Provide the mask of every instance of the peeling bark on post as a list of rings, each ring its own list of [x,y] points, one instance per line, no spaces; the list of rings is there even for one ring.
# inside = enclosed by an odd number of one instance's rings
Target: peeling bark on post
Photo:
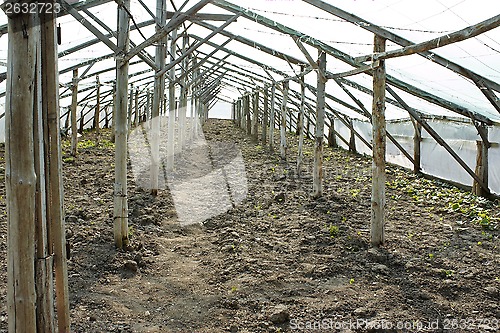
[[[314,166],[313,175],[313,197],[316,198],[322,196],[323,190],[322,186],[323,178],[323,143],[325,120],[325,88],[326,82],[322,77],[322,73],[326,73],[326,53],[321,51],[320,50],[318,62],[319,71],[317,75],[317,95],[316,118],[315,141]]]
[[[374,69],[373,78],[373,100],[372,115],[373,137],[372,186],[371,209],[371,242],[373,246],[378,246],[384,243],[384,215],[386,199],[385,196],[385,182],[386,178],[385,169],[386,139],[385,104],[385,87],[386,83],[385,66],[385,61],[381,60],[378,68]],[[374,43],[374,53],[385,52],[385,39],[375,34]]]
[[[280,133],[280,150],[281,158],[285,160],[286,158],[287,151],[286,136],[286,120],[287,104],[288,94],[289,82],[284,80],[283,85],[283,94],[281,110]]]
[[[7,297],[8,331],[12,333],[36,333],[35,254],[35,188],[36,184],[35,165],[33,150],[33,112],[35,96],[35,72],[38,34],[33,30],[35,16],[30,14],[20,14],[8,19],[8,26],[9,36],[8,41],[6,99],[5,109],[6,145],[6,169],[5,174],[7,217]]]
[[[127,189],[127,134],[128,130],[127,125],[127,105],[128,73],[129,65],[128,61],[122,65],[121,57],[129,50],[129,18],[126,8],[118,7],[118,47],[120,54],[116,58],[116,75],[115,124],[115,173],[114,196],[114,238],[116,247],[121,248],[128,244],[128,212]],[[122,5],[130,9],[130,0],[124,0]]]
[[[71,115],[71,130],[72,134],[71,141],[71,155],[76,157],[77,153],[77,145],[78,141],[77,132],[78,132],[77,127],[77,109],[78,87],[78,69],[73,70],[72,88],[72,92]]]

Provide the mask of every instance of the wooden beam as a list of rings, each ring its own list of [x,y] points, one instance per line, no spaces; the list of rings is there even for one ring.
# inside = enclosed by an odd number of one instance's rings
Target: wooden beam
[[[320,50],[318,62],[319,68],[317,82],[317,89],[316,118],[315,141],[314,163],[313,178],[313,197],[316,198],[321,197],[323,193],[323,146],[325,119],[325,93],[326,79],[320,74],[326,72],[326,53],[321,51]]]
[[[129,61],[133,57],[147,47],[157,42],[167,36],[171,32],[188,19],[189,16],[193,15],[203,8],[206,5],[213,0],[201,0],[188,10],[182,15],[179,13],[172,18],[162,29],[154,34],[154,35],[131,50],[124,56],[122,60],[122,64]]]
[[[374,70],[373,77],[373,91],[374,93],[372,111],[373,141],[372,178],[371,213],[371,244],[374,246],[379,246],[383,244],[385,240],[384,229],[386,197],[385,196],[385,183],[386,179],[385,166],[386,142],[385,102],[385,91],[386,87],[385,70],[385,64],[382,60],[379,67]],[[375,34],[374,43],[374,53],[385,52],[386,39]]]
[[[374,61],[380,59],[387,59],[419,53],[448,45],[468,39],[476,36],[500,26],[500,14],[476,24],[452,33],[445,35],[420,43],[406,46],[400,49],[376,53],[370,55],[358,57],[355,59],[360,62],[371,60]]]
[[[375,61],[372,63],[367,65],[361,66],[352,70],[333,74],[329,73],[325,76],[329,79],[335,79],[354,75],[367,72],[370,71],[379,66],[379,61]]]

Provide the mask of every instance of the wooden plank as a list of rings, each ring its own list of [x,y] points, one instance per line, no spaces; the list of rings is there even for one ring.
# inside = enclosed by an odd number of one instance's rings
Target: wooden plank
[[[39,35],[34,27],[35,23],[35,15],[21,14],[13,18],[8,17],[9,37],[8,35],[6,96],[5,143],[6,147],[5,160],[5,174],[7,221],[7,299],[8,331],[12,333],[36,333],[36,322],[35,265],[35,197],[36,183],[33,135],[34,90],[36,67],[36,52]]]
[[[128,70],[129,68],[127,60],[122,66],[123,61],[119,55],[116,59],[117,70],[116,73],[116,89],[114,127],[115,131],[115,173],[114,196],[114,233],[115,247],[122,248],[128,244],[128,221],[127,178],[127,136],[128,132],[127,123],[127,106]],[[129,45],[129,17],[127,11],[122,7],[118,7],[118,47],[120,54],[124,54],[128,51]],[[130,9],[130,0],[124,0],[123,5]]]
[[[384,229],[386,196],[385,195],[385,183],[386,179],[385,168],[386,140],[385,103],[385,91],[386,87],[385,70],[385,64],[382,60],[379,67],[374,70],[373,77],[373,89],[374,95],[372,109],[373,143],[372,178],[371,213],[371,244],[374,246],[379,246],[383,244],[385,240]],[[375,34],[374,43],[374,53],[384,52],[386,40]]]
[[[319,68],[317,83],[317,91],[316,95],[317,99],[316,108],[316,118],[315,141],[313,176],[313,197],[316,198],[321,197],[323,193],[323,146],[325,119],[325,92],[326,80],[320,73],[326,71],[326,53],[321,51],[320,50],[318,62]]]

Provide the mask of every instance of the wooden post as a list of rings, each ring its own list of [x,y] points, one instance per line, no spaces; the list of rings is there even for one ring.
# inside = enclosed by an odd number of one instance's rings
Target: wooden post
[[[35,264],[35,188],[36,184],[35,165],[33,150],[33,103],[35,99],[34,93],[37,46],[37,40],[39,36],[34,28],[35,15],[27,14],[20,14],[14,17],[8,17],[8,26],[9,36],[8,41],[6,97],[5,111],[6,140],[6,170],[5,174],[7,219],[7,297],[8,331],[12,333],[36,333],[36,323]]]
[[[140,114],[139,107],[138,98],[139,100],[139,92],[138,88],[136,88],[134,96],[134,108],[135,112],[134,123],[134,127],[138,126]]]
[[[78,69],[73,70],[72,88],[72,92],[71,115],[71,131],[72,135],[71,140],[71,155],[76,157],[77,153],[77,145],[78,141],[77,132],[78,132],[77,127],[77,109],[78,87]]]
[[[158,194],[159,184],[158,178],[159,174],[160,157],[159,154],[160,130],[160,106],[162,103],[164,98],[165,82],[165,75],[163,74],[160,76],[155,76],[152,108],[151,115],[151,167],[150,172],[151,190],[151,194],[155,196]],[[159,20],[155,27],[156,32],[158,32],[166,22],[166,0],[157,0],[156,7],[156,17]],[[155,57],[155,62],[160,71],[165,67],[165,44],[166,40],[164,39],[158,42],[156,46]]]
[[[299,136],[296,171],[299,178],[301,175],[302,164],[303,156],[304,129],[305,105],[305,87],[304,80],[306,79],[302,75],[300,79],[301,87],[301,101],[298,119],[297,122],[297,128]],[[304,70],[304,65],[301,66],[301,72],[305,71]]]
[[[146,105],[145,120],[146,124],[149,124],[149,120],[151,119],[151,93],[149,89],[148,89],[146,93]]]
[[[422,125],[418,122],[415,120],[413,120],[414,128],[414,135],[413,139],[414,147],[414,172],[415,174],[419,174],[421,170],[421,152],[422,130]]]
[[[84,123],[85,115],[84,111],[86,107],[87,104],[81,108],[79,122],[79,127],[78,132],[81,134],[83,134],[84,128]]]
[[[104,123],[105,128],[109,128],[109,105],[107,105],[105,109],[105,125]]]
[[[254,139],[254,140],[258,141],[258,129],[259,125],[258,121],[259,115],[259,91],[255,90],[253,97],[253,113],[252,126],[253,124],[252,135]]]
[[[134,95],[134,91],[133,84],[130,84],[129,100],[128,111],[128,117],[127,115],[128,123],[128,130],[130,131],[132,127],[132,117],[133,113],[132,111],[133,107]]]
[[[489,140],[484,141],[483,142],[484,138],[488,138],[488,129],[485,125],[477,127],[479,131],[482,131],[481,136],[483,139],[477,141],[477,147],[476,166],[475,171],[476,175],[480,178],[485,186],[488,187],[488,174],[489,170],[488,165],[488,150],[490,146]],[[487,190],[482,187],[475,179],[473,185],[473,194],[480,196],[486,196],[490,194]]]
[[[287,147],[286,140],[286,118],[287,106],[288,92],[289,82],[284,80],[283,85],[283,96],[281,110],[280,134],[280,150],[281,158],[285,160],[286,160]]]
[[[326,81],[323,76],[326,71],[326,53],[321,51],[319,52],[318,67],[319,67],[317,75],[317,93],[316,116],[315,141],[314,167],[313,174],[313,197],[316,198],[322,196],[323,190],[322,186],[323,176],[323,143],[325,120],[325,91]]]
[[[268,87],[264,87],[263,96],[264,101],[263,110],[262,127],[262,131],[261,136],[262,144],[264,147],[267,143],[267,130],[268,126],[269,110],[269,103],[268,98],[269,100],[268,91]]]
[[[354,129],[353,120],[350,118],[348,118],[348,120],[350,127],[350,136],[349,147],[349,151],[355,153],[357,152],[356,145],[355,135],[356,133]]]
[[[335,121],[333,117],[330,117],[330,123],[328,135],[328,146],[333,148],[337,147],[335,130],[335,126],[334,128]]]
[[[172,171],[174,168],[175,139],[175,113],[176,109],[175,96],[175,87],[174,83],[175,77],[175,65],[170,69],[169,74],[170,79],[169,86],[169,113],[168,122],[167,145],[167,171]],[[172,32],[171,36],[170,57],[171,62],[175,62],[176,47],[177,31],[176,27]]]
[[[94,120],[94,129],[97,131],[95,132],[99,132],[100,128],[100,82],[98,74],[96,77],[96,90],[97,88],[96,95],[96,104]]]
[[[245,105],[246,123],[246,127],[247,135],[251,136],[252,125],[251,121],[250,106],[250,97],[249,93],[244,96]]]
[[[115,173],[114,196],[114,238],[116,247],[121,248],[128,244],[128,211],[127,188],[127,134],[128,130],[127,123],[127,103],[128,73],[129,65],[128,61],[122,64],[122,56],[127,53],[129,48],[129,17],[128,13],[130,6],[130,0],[124,0],[123,5],[125,8],[118,6],[118,30],[117,45],[120,52],[116,59],[117,76],[116,80],[115,119]]]
[[[275,119],[275,108],[276,90],[276,86],[277,85],[273,84],[271,90],[271,100],[270,121],[270,126],[269,131],[270,129],[269,140],[269,147],[271,152],[275,151],[274,150],[274,139]]]
[[[56,13],[48,13],[41,16],[41,27],[42,47],[40,48],[42,55],[42,105],[43,115],[46,119],[46,129],[47,133],[45,175],[47,206],[49,247],[52,251],[55,274],[55,284],[58,332],[70,332],[70,322],[69,299],[65,228],[63,201],[63,185],[59,118],[60,120],[58,70],[58,57],[56,39]],[[48,294],[52,295],[52,290],[45,290]]]
[[[385,61],[381,60],[379,66],[373,70],[373,98],[372,115],[373,137],[372,187],[371,208],[371,242],[373,246],[378,246],[384,243],[384,215],[386,199],[385,196],[385,183],[386,179],[385,168],[386,140],[385,103],[385,88],[386,84]],[[386,39],[375,34],[374,41],[374,53],[384,52]]]
[[[183,75],[181,82],[181,88],[179,104],[179,132],[178,137],[179,151],[183,150],[185,146],[186,135],[187,131],[186,129],[187,107],[188,88],[187,85],[188,81],[186,75]],[[189,39],[186,33],[183,36],[183,41],[182,52],[185,53],[188,47]],[[189,60],[188,57],[185,57],[182,63],[183,64],[182,69],[183,74],[187,73],[187,68],[189,64]]]

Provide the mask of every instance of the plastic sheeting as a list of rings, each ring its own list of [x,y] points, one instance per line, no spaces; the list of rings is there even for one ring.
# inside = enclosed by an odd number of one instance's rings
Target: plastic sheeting
[[[421,168],[423,173],[458,183],[470,186],[473,184],[473,179],[446,150],[433,139],[423,128],[422,130],[421,153]],[[477,141],[481,139],[473,125],[468,123],[434,119],[427,122],[465,162],[471,169],[475,170],[477,150]],[[500,165],[500,126],[497,125],[489,128],[489,139],[493,146],[489,150],[489,187],[492,192],[500,194],[500,169],[493,166]],[[413,141],[414,127],[410,120],[405,121],[387,122],[387,129],[406,151],[413,157],[414,145]],[[387,139],[386,161],[407,168],[413,168],[413,165],[391,141]],[[367,141],[371,143],[371,126],[370,122],[353,119],[353,128]],[[348,141],[350,137],[350,129],[337,119],[335,123],[335,130]],[[356,136],[356,150],[362,154],[371,155],[371,150]],[[341,140],[337,140],[337,144],[344,149],[350,148]]]

